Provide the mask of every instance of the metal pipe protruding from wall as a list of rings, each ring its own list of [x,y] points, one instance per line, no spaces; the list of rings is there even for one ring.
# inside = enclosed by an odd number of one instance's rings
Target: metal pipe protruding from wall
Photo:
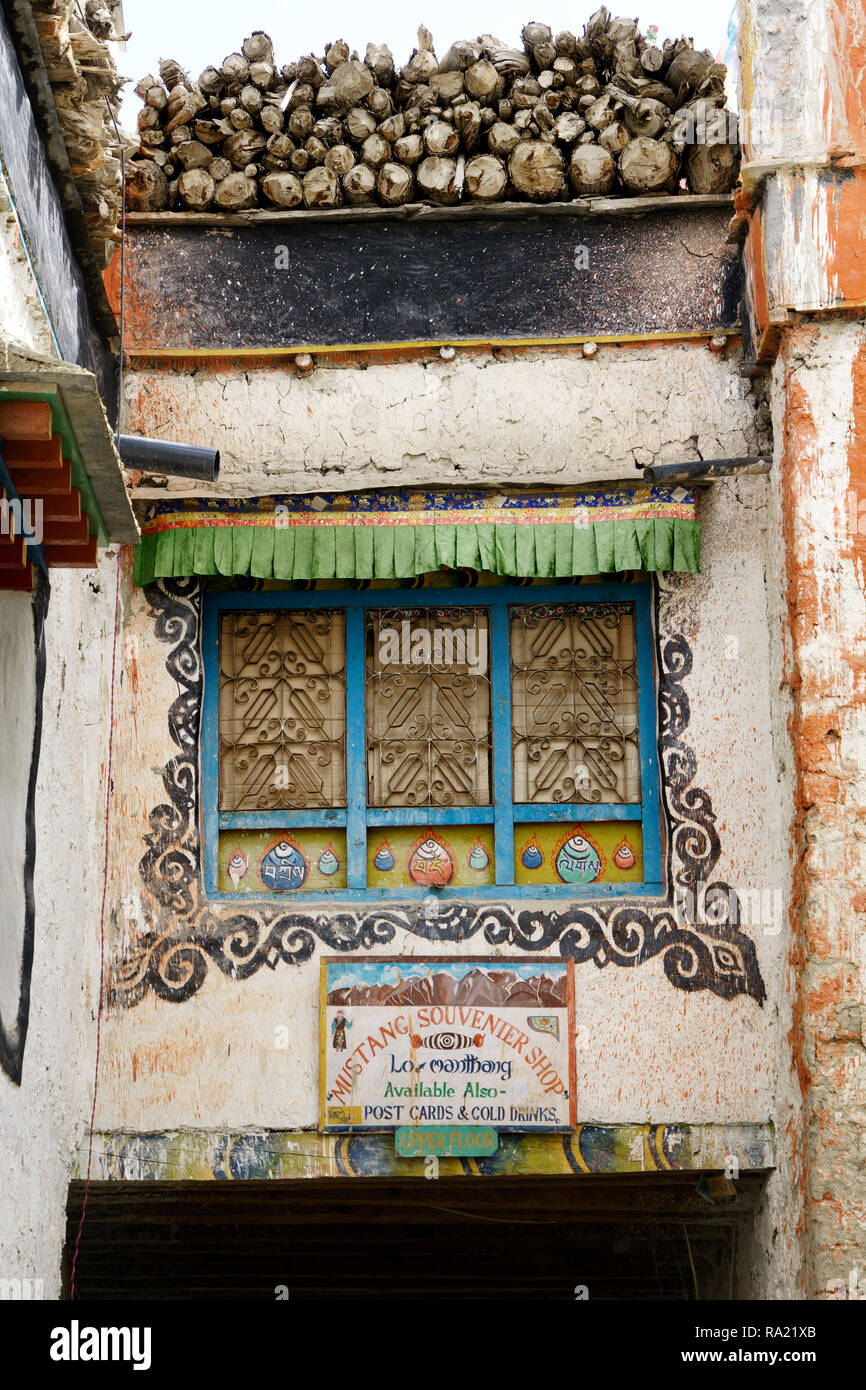
[[[698,460],[652,466],[643,469],[644,480],[650,483],[669,482],[699,482],[703,480],[709,482],[717,478],[769,474],[772,460],[771,454],[757,456],[711,460]]]
[[[120,434],[118,438],[118,447],[124,466],[143,471],[187,478],[192,478],[214,483],[219,479],[220,455],[218,450],[160,440]]]

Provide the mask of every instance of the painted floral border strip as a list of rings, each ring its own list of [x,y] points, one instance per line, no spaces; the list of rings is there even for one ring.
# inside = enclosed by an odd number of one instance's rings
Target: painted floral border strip
[[[728,884],[711,879],[722,852],[710,795],[695,785],[698,762],[683,738],[690,721],[689,699],[683,685],[692,668],[692,652],[684,636],[677,634],[660,638],[660,761],[669,829],[669,900],[655,906],[644,901],[594,905],[583,900],[551,909],[455,900],[440,904],[438,918],[427,920],[422,902],[386,907],[307,911],[269,904],[241,909],[208,901],[204,893],[198,825],[199,781],[198,759],[202,692],[199,580],[163,579],[145,588],[158,639],[170,645],[166,666],[181,692],[168,710],[169,733],[178,751],[162,773],[168,801],[153,808],[140,873],[151,918],[143,937],[113,965],[109,989],[114,1006],[135,1006],[150,990],[165,1001],[184,1002],[200,991],[212,964],[232,980],[244,980],[265,967],[302,963],[312,957],[318,942],[330,952],[368,951],[390,944],[401,930],[432,943],[462,943],[478,937],[488,945],[536,953],[554,947],[577,963],[635,968],[660,955],[667,980],[679,990],[708,990],[727,1000],[746,994],[762,1005],[766,995],[753,941],[740,929],[740,902]],[[701,904],[700,922],[687,921],[673,908],[675,900]]]

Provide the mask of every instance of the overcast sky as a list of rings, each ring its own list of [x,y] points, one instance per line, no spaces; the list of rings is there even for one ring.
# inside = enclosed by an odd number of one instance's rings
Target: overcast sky
[[[227,0],[124,0],[124,20],[131,37],[119,63],[123,75],[133,80],[124,90],[123,121],[133,127],[139,103],[131,88],[147,72],[157,72],[160,57],[174,57],[195,77],[209,64],[219,65],[253,29],[265,29],[274,41],[277,60],[281,65],[311,51],[321,56],[327,43],[341,37],[363,55],[367,42],[386,42],[391,48],[399,65],[406,62],[415,44],[418,25],[425,22],[431,30],[440,57],[455,39],[491,31],[506,44],[518,46],[521,27],[531,19],[547,23],[556,31],[566,29],[579,34],[596,5],[577,6],[557,0],[534,7],[528,0],[436,0],[435,6],[401,0],[332,0],[319,14],[317,5],[281,0],[251,0],[243,5]],[[642,29],[655,23],[661,39],[684,34],[694,38],[696,45],[723,57],[728,44],[727,29],[734,0],[703,0],[698,6],[683,0],[642,0],[638,16]],[[635,17],[628,5],[621,13]]]

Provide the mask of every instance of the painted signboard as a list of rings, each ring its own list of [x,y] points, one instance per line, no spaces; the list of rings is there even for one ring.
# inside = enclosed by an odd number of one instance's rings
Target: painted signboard
[[[565,1132],[575,1127],[575,1063],[573,1045],[573,963],[564,959],[522,958],[518,961],[489,958],[374,957],[324,958],[321,964],[320,1033],[320,1128],[324,1131],[396,1130],[405,1126],[492,1126],[495,1130]]]

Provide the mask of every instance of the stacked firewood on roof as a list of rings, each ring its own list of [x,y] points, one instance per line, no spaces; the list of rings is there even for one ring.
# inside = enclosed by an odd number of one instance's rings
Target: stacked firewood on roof
[[[137,119],[141,146],[128,183],[128,207],[140,211],[177,210],[235,212],[253,208],[311,209],[370,204],[391,207],[413,202],[447,205],[505,200],[550,201],[584,197],[726,192],[736,180],[739,164],[735,117],[725,109],[725,68],[684,38],[659,44],[641,35],[635,20],[613,17],[602,7],[588,21],[580,37],[531,22],[522,30],[523,50],[508,48],[491,35],[455,42],[439,60],[429,30],[419,29],[417,49],[400,69],[386,45],[368,44],[363,61],[341,39],[327,46],[323,59],[310,55],[279,68],[269,35],[256,31],[218,67],[208,67],[193,82],[174,59],[160,62],[160,79],[147,75],[135,89],[145,104]]]
[[[117,0],[86,0],[80,5],[73,0],[32,0],[31,8],[48,81],[52,88],[56,111],[76,189],[82,205],[90,239],[99,262],[106,263],[120,238],[119,225],[122,193],[121,172],[121,145],[130,153],[130,142],[116,134],[112,117],[124,79],[118,76],[110,44],[123,36],[117,32],[121,16]]]

